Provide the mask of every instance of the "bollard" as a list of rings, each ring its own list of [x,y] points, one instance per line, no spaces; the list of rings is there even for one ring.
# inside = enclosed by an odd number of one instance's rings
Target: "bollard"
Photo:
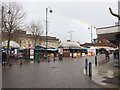
[[[89,62],[89,75],[91,78],[92,74],[92,64],[93,63]]]
[[[95,56],[95,66],[97,66],[97,56]]]
[[[85,68],[87,74],[87,71],[88,61],[89,60],[85,59]]]
[[[86,74],[87,76],[87,71],[88,61],[89,60],[85,59],[85,66]]]

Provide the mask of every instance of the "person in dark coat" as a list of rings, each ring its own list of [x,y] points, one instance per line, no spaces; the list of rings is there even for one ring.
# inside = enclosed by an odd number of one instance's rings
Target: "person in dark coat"
[[[3,51],[2,54],[2,65],[5,65],[6,59],[7,61],[7,55],[5,51]]]
[[[56,53],[54,53],[54,57],[53,61],[55,61],[56,55]]]
[[[19,54],[18,55],[18,56],[20,60],[20,65],[22,65],[23,53],[21,50]]]
[[[106,58],[107,60],[111,60],[110,59],[108,51],[105,52]]]

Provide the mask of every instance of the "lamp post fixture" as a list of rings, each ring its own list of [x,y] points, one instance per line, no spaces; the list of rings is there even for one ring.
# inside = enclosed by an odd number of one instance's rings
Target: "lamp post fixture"
[[[90,29],[91,29],[91,45],[93,45],[93,36],[92,29],[94,28],[95,30],[95,27],[94,26],[91,26],[87,28]]]
[[[70,33],[70,42],[72,42],[72,33],[75,31],[71,31],[67,32]]]
[[[48,42],[47,36],[48,32],[48,9],[50,13],[54,12],[49,8],[46,8],[46,59],[47,61],[47,56],[48,52],[47,54]],[[49,60],[48,59],[48,61],[49,61]]]

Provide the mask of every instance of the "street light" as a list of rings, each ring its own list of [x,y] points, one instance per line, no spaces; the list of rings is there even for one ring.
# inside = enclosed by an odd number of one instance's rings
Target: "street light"
[[[67,32],[70,33],[70,42],[72,42],[72,33],[75,31],[71,31]]]
[[[47,29],[48,25],[48,19],[47,21],[48,17],[48,9],[51,14],[53,12],[51,8],[47,7],[49,8],[46,8],[46,61],[47,59],[47,54],[48,42],[47,37],[48,31],[48,27]],[[49,63],[49,60],[48,61]]]
[[[95,30],[95,27],[94,26],[91,26],[87,28],[90,29],[91,29],[91,44],[93,44],[93,36],[92,29],[94,28]]]

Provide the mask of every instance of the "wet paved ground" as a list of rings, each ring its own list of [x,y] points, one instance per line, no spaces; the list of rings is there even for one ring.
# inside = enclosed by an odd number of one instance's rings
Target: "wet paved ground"
[[[98,60],[98,63],[96,67],[94,62],[92,62],[90,58],[90,56],[88,60],[89,62],[90,60],[92,63],[92,77],[90,78],[88,76],[88,72],[86,76],[90,79],[94,82],[105,87],[112,88],[119,88],[120,90],[120,72],[119,68],[114,66],[114,60],[112,54],[110,56],[110,60],[107,60],[103,58],[103,60]],[[84,70],[84,74],[86,74],[86,70]]]
[[[116,88],[120,88],[120,77],[119,79],[120,75],[120,70],[118,69],[119,68],[114,66],[114,62],[115,61],[111,60],[107,62],[103,65],[98,65],[97,67],[93,68],[93,76],[92,77],[95,82],[108,87],[111,88],[112,87]]]
[[[2,83],[3,88],[103,88],[97,84],[93,83],[91,80],[87,79],[85,75],[83,73],[84,63],[84,59],[86,58],[77,59],[73,59],[67,58],[62,61],[58,61],[58,60],[54,62],[53,61],[49,62],[42,62],[38,64],[39,63],[23,64],[21,67],[19,64],[15,65],[15,64],[10,67],[8,66],[2,67],[2,73],[3,79],[2,77],[3,85]]]

